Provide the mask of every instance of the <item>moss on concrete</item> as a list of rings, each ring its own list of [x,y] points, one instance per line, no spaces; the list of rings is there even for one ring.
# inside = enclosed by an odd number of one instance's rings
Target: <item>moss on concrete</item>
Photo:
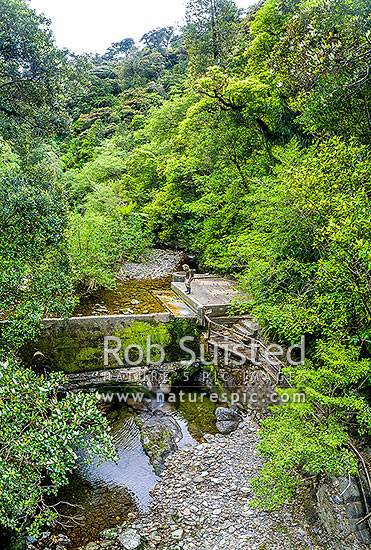
[[[122,339],[122,349],[119,354],[125,366],[124,351],[127,346],[134,344],[141,346],[144,351],[144,358],[140,364],[147,364],[147,338],[150,337],[152,344],[161,345],[165,350],[165,362],[175,362],[188,356],[179,347],[180,339],[184,336],[194,336],[193,348],[197,350],[199,339],[197,326],[194,320],[184,319],[172,319],[168,322],[159,322],[150,317],[147,321],[135,321],[125,326],[120,326],[112,330],[97,326],[84,328],[80,326],[76,327],[72,324],[56,328],[52,327],[44,329],[39,339],[34,342],[28,342],[21,351],[21,355],[24,362],[29,365],[33,365],[33,356],[36,351],[41,351],[45,357],[45,363],[51,370],[69,373],[89,372],[104,369],[104,336],[114,336]],[[151,359],[154,363],[160,359],[160,352],[155,349],[151,349]],[[109,358],[109,367],[114,368],[120,366],[112,355]],[[134,349],[129,354],[130,359],[136,360],[139,352]],[[193,347],[188,342],[187,347]],[[110,345],[114,348],[114,342]]]

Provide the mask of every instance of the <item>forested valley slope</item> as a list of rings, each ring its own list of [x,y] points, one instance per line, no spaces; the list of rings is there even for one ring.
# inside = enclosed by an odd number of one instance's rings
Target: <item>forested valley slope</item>
[[[33,532],[57,516],[44,498],[67,482],[67,474],[75,465],[74,447],[81,441],[79,426],[89,427],[103,456],[114,456],[105,421],[89,394],[57,398],[58,374],[42,381],[19,363],[15,353],[26,340],[35,337],[44,315],[70,315],[78,296],[100,287],[113,288],[121,260],[137,261],[150,246],[178,247],[196,255],[205,270],[233,275],[254,300],[235,304],[235,312],[254,314],[270,338],[292,346],[306,336],[307,363],[288,370],[294,387],[306,394],[306,403],[286,402],[262,425],[260,451],[269,459],[255,484],[257,504],[272,510],[293,495],[306,475],[353,473],[358,469],[353,443],[371,432],[371,308],[371,114],[371,6],[369,0],[265,0],[244,13],[230,0],[188,0],[184,28],[156,28],[146,33],[138,45],[130,37],[113,44],[104,54],[79,56],[56,48],[48,20],[32,11],[25,0],[0,0],[0,310],[13,315],[1,334],[0,523],[9,528],[19,528],[30,517]],[[45,471],[51,484],[45,486]]]

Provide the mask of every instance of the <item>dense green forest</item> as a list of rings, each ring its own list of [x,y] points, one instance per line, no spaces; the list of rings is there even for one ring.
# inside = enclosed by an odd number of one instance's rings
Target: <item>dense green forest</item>
[[[2,329],[0,468],[0,522],[10,528],[20,527],[27,517],[34,517],[33,530],[57,515],[45,502],[45,494],[55,492],[66,480],[75,460],[73,448],[79,439],[78,425],[89,425],[104,456],[113,455],[103,420],[89,396],[81,395],[57,400],[58,375],[43,383],[19,364],[14,355],[26,339],[34,337],[45,313],[70,314],[78,297],[100,286],[112,288],[122,259],[137,260],[153,244],[184,248],[198,257],[201,268],[234,275],[254,300],[234,305],[238,312],[251,312],[263,326],[269,338],[291,346],[306,335],[307,363],[288,370],[293,386],[306,393],[306,402],[282,404],[261,428],[261,452],[270,459],[255,484],[258,504],[272,509],[293,495],[305,474],[354,472],[358,466],[352,443],[370,432],[371,314],[371,111],[371,6],[368,0],[265,0],[244,14],[231,0],[188,0],[185,26],[178,32],[172,27],[152,29],[136,44],[130,37],[114,44],[101,56],[79,56],[56,49],[48,20],[32,11],[24,0],[0,0],[0,310],[12,312],[12,322]],[[65,429],[73,419],[77,430]],[[45,484],[45,470],[51,483]]]

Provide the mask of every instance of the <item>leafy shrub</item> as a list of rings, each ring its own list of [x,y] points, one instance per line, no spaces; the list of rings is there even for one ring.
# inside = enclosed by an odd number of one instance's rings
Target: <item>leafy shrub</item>
[[[92,211],[88,211],[83,215],[76,213],[70,214],[70,223],[68,231],[68,247],[72,273],[75,283],[82,290],[88,292],[98,287],[114,288],[116,276],[120,263],[123,259],[134,261],[139,260],[151,243],[151,234],[143,228],[142,220],[138,215],[132,214],[125,219],[118,214],[114,216],[103,215]]]
[[[58,517],[58,508],[48,505],[51,496],[56,496],[59,488],[68,483],[68,475],[76,468],[77,462],[76,448],[83,445],[91,459],[97,453],[101,458],[114,459],[116,455],[111,439],[107,432],[107,421],[99,412],[94,395],[71,393],[61,398],[56,395],[64,378],[52,373],[48,379],[41,378],[28,369],[20,367],[13,357],[6,361],[0,364],[1,403],[0,450],[0,523],[8,528],[18,530],[26,525],[29,533],[37,536],[45,523],[53,523]]]
[[[345,471],[349,473],[357,472],[357,458],[352,451],[352,441],[349,427],[354,434],[371,434],[371,408],[367,401],[354,390],[354,386],[365,381],[371,369],[371,360],[365,359],[359,360],[359,348],[352,347],[348,348],[338,343],[326,343],[322,341],[318,343],[314,361],[308,361],[303,365],[286,370],[286,374],[291,378],[294,388],[289,390],[280,390],[281,398],[285,396],[284,403],[274,409],[274,414],[263,422],[259,447],[261,454],[270,459],[264,466],[259,476],[253,483],[257,496],[252,505],[273,509],[280,507],[287,499],[292,497],[306,475],[340,475]]]

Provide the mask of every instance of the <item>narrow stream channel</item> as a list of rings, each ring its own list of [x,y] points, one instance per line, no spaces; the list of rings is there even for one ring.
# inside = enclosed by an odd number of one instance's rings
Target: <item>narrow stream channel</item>
[[[143,448],[138,427],[135,422],[136,412],[126,405],[118,405],[107,412],[112,434],[119,458],[117,462],[105,462],[98,467],[98,459],[94,460],[92,464],[87,464],[81,461],[79,468],[71,477],[69,485],[60,492],[59,498],[80,508],[64,507],[61,511],[72,516],[80,516],[79,522],[70,528],[53,530],[55,534],[63,533],[71,539],[72,543],[68,548],[72,550],[77,550],[82,546],[97,539],[103,530],[121,525],[128,517],[129,513],[135,511],[146,514],[150,500],[150,493],[158,478]],[[199,443],[204,433],[216,433],[214,410],[218,405],[203,397],[201,400],[199,391],[188,390],[183,400],[173,404],[151,402],[152,411],[159,409],[167,415],[171,415],[181,430],[182,436],[177,448],[190,448]],[[82,449],[81,457],[85,456]]]

